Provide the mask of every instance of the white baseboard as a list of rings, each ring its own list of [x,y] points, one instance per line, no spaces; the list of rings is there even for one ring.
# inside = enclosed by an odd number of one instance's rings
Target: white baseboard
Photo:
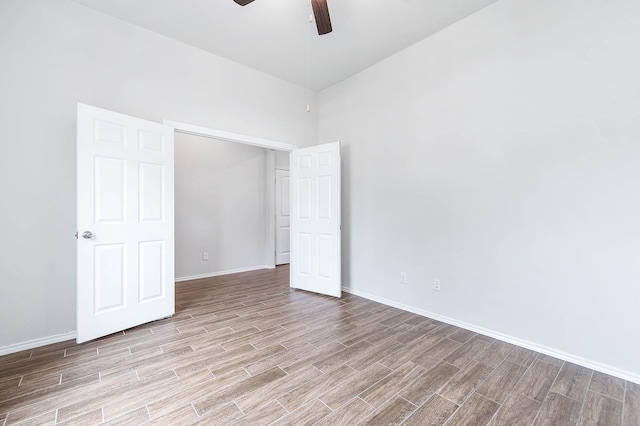
[[[389,306],[420,315],[462,328],[509,343],[544,354],[613,376],[638,384],[640,384],[640,375],[624,370],[584,358],[548,347],[488,329],[440,315],[390,300],[366,293],[351,289],[347,287],[342,287],[342,291]]]
[[[176,283],[181,282],[194,280],[215,277],[225,275],[258,270],[265,269],[271,269],[276,267],[272,265],[257,265],[259,266],[254,266],[223,271],[213,272],[204,274],[196,275],[181,277],[176,277],[175,280]]]
[[[351,289],[343,286],[342,291],[389,306],[430,318],[506,342],[579,365],[635,383],[640,385],[640,375],[561,351],[478,326],[443,316],[407,305],[366,293]],[[0,347],[0,356],[48,345],[76,338],[76,331],[55,335]],[[176,278],[176,282],[179,282],[263,269],[270,269],[270,265],[258,266],[187,277]]]
[[[56,335],[32,340],[20,343],[8,345],[9,346],[0,347],[0,356],[6,355],[47,345],[69,340],[75,339],[77,334],[75,331]]]

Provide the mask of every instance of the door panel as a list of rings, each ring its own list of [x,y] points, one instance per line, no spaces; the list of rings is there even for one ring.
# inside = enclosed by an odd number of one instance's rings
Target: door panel
[[[163,296],[165,278],[162,273],[164,269],[164,241],[147,241],[139,243],[139,255],[140,259],[139,264],[140,271],[139,278],[140,291],[139,298],[139,302],[148,301]]]
[[[139,218],[140,222],[162,222],[164,205],[163,200],[165,191],[164,184],[164,166],[159,164],[139,163],[139,187],[140,205]]]
[[[125,162],[120,159],[96,156],[95,161],[95,219],[96,223],[116,222],[123,222],[125,215],[125,188],[126,184],[125,171]]]
[[[78,104],[77,156],[77,221],[79,236],[77,243],[77,339],[79,343],[172,315],[174,311],[173,160],[173,128],[86,105]],[[86,231],[90,232],[86,239],[81,235]]]
[[[341,271],[340,258],[341,254],[340,227],[340,143],[336,142],[298,150],[291,152],[291,230],[292,236],[290,280],[292,287],[338,297],[341,297]]]
[[[125,250],[124,244],[108,244],[106,245],[96,245],[94,249],[95,272],[94,283],[94,289],[96,298],[95,305],[95,314],[108,310],[125,307],[124,291],[125,277],[126,273]]]

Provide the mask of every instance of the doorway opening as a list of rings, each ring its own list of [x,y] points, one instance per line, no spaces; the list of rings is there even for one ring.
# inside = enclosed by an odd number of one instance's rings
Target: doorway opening
[[[295,145],[166,120],[162,123],[175,129],[176,144],[184,142],[186,147],[200,145],[200,151],[205,150],[211,155],[219,154],[220,165],[227,170],[230,176],[224,176],[224,172],[205,170],[201,167],[188,169],[189,164],[178,164],[182,160],[189,162],[190,158],[176,159],[176,170],[180,173],[185,169],[199,176],[191,176],[192,180],[202,178],[214,182],[216,194],[223,199],[209,200],[208,210],[211,214],[206,220],[194,221],[182,214],[180,200],[176,200],[176,233],[186,230],[192,239],[205,240],[203,222],[215,225],[213,231],[223,238],[217,240],[214,259],[206,246],[191,243],[185,252],[185,260],[176,255],[176,282],[265,268],[275,268],[279,249],[276,234],[277,201],[286,208],[289,200],[277,200],[276,189],[276,167],[281,169],[288,168],[288,158],[291,151],[299,148]],[[226,208],[211,208],[211,203],[225,202],[225,198],[229,202],[244,209],[235,215]],[[238,258],[244,247],[250,247],[249,260],[243,263]],[[226,228],[225,224],[215,220],[225,217],[234,224]],[[243,229],[242,223],[249,216],[252,229]],[[181,191],[181,176],[176,175],[176,192]],[[186,241],[175,240],[177,248]],[[286,249],[288,244],[281,241],[280,248]],[[194,272],[185,272],[182,264]],[[242,186],[254,194],[241,191]],[[217,239],[208,238],[210,245]],[[200,204],[207,204],[207,200],[199,200]],[[191,161],[202,160],[192,156]],[[230,154],[235,158],[223,158]],[[234,249],[225,252],[225,247]]]
[[[272,268],[280,264],[289,263],[288,218],[289,202],[288,181],[279,178],[285,170],[273,170],[277,166],[273,152],[265,148],[187,134],[175,133],[175,273],[177,282]],[[279,228],[271,232],[267,228],[275,225],[280,224]],[[267,176],[275,174],[276,187],[271,189],[275,182]],[[275,195],[275,201],[271,200],[271,194]],[[275,209],[275,217],[270,214]],[[274,232],[275,240],[270,237]]]

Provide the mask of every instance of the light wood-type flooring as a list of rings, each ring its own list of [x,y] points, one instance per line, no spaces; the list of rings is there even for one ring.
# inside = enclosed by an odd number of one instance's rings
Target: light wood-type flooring
[[[632,383],[459,328],[347,294],[340,300],[288,288],[288,267],[176,284],[176,316],[80,345],[70,341],[0,357],[0,425],[72,424],[77,425],[108,424],[132,425],[146,423],[162,425],[216,424],[253,425],[389,425],[393,424],[414,425],[640,425],[640,385]]]

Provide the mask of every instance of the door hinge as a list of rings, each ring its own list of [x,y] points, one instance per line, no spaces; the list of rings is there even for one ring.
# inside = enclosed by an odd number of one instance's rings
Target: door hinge
[[[75,233],[75,238],[78,239],[78,232]]]

